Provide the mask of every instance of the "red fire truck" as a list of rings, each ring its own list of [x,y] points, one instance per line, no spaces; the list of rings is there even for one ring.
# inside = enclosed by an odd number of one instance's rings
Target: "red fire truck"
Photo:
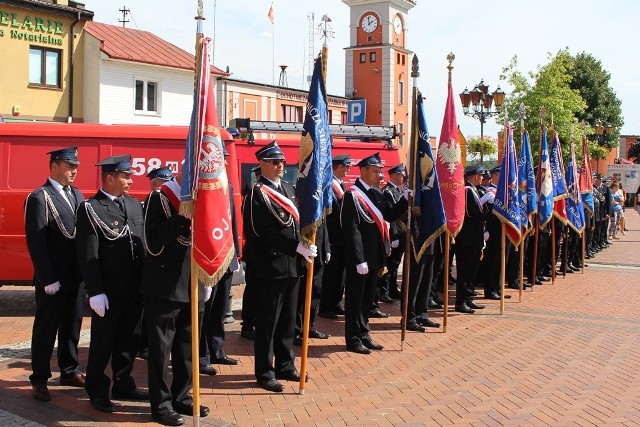
[[[27,284],[32,280],[33,271],[26,246],[24,231],[24,203],[28,194],[44,183],[48,175],[48,151],[68,146],[79,146],[80,165],[75,184],[88,198],[99,188],[100,176],[99,168],[94,166],[100,159],[114,155],[131,154],[134,182],[130,194],[142,200],[150,190],[146,174],[153,169],[167,164],[177,171],[184,157],[184,148],[187,132],[187,127],[42,123],[0,123],[0,266],[0,284]],[[288,136],[277,139],[288,161],[284,178],[295,184],[299,139],[302,124],[271,122],[251,122],[247,120],[237,122],[245,139],[228,137],[227,148],[235,159],[229,166],[228,172],[235,189],[236,215],[239,215],[242,189],[254,182],[251,170],[258,164],[254,154],[260,147],[266,145],[271,139],[253,139],[254,132],[267,136],[282,131]],[[389,127],[331,125],[334,155],[349,153],[355,162],[378,151],[386,165],[394,165],[400,162],[398,151],[393,145],[396,129]],[[353,167],[347,181],[352,183],[359,171]]]

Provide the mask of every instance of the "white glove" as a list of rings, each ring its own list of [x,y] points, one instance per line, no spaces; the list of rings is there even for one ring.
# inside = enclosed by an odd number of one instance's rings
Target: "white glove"
[[[204,301],[207,302],[211,297],[213,288],[208,286],[207,286],[205,287],[204,288]]]
[[[327,253],[326,258],[326,262],[328,263],[330,261],[331,257],[331,253]]]
[[[410,199],[409,198],[410,195],[412,197],[414,194],[413,190],[409,189],[405,189],[403,195],[406,200]]]
[[[368,265],[365,261],[364,263],[363,263],[356,265],[356,269],[358,274],[365,275],[369,272]]]
[[[299,243],[296,249],[296,252],[302,255],[308,263],[312,263],[311,258],[316,257],[317,255],[317,246],[315,245],[309,245],[309,248],[305,247],[302,243]]]
[[[391,248],[395,248],[394,249],[398,247],[399,245],[399,240],[392,240],[390,244]]]
[[[490,236],[490,233],[487,231],[485,231],[483,237],[483,238],[485,242],[489,240]]]
[[[58,281],[44,287],[44,290],[46,294],[50,295],[54,295],[59,291],[61,286],[59,281]]]
[[[95,311],[100,317],[104,317],[106,312],[109,308],[109,303],[106,294],[102,293],[89,298],[90,308]]]
[[[480,203],[483,204],[484,204],[487,202],[493,204],[495,199],[495,193],[494,193],[491,191],[487,191],[480,199]]]

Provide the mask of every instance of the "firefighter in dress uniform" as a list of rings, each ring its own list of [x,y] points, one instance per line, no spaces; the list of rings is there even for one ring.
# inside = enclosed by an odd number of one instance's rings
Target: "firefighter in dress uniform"
[[[348,350],[360,354],[370,354],[372,350],[382,350],[383,346],[374,342],[370,336],[369,317],[380,272],[383,268],[385,259],[390,250],[389,231],[385,221],[394,221],[406,212],[408,205],[407,200],[409,190],[405,190],[404,195],[396,204],[389,203],[377,186],[383,165],[378,153],[359,161],[360,176],[352,187],[345,193],[341,214],[341,221],[345,243],[346,269],[345,316],[345,341]]]
[[[280,178],[284,173],[285,157],[276,141],[273,141],[256,152],[256,156],[260,163],[262,176],[247,195],[243,208],[244,231],[254,264],[253,277],[259,284],[256,289],[257,306],[254,347],[255,375],[259,386],[266,390],[274,392],[282,392],[285,388],[278,380],[300,381],[300,375],[295,366],[295,355],[292,348],[294,338],[295,320],[300,275],[303,267],[302,258],[308,262],[318,253],[315,245],[305,247],[301,242],[298,211],[294,203],[294,187]]]
[[[131,155],[121,155],[105,159],[97,164],[101,169],[101,187],[93,197],[80,205],[78,209],[77,232],[76,238],[79,264],[84,278],[92,312],[91,333],[85,388],[95,409],[102,412],[114,412],[116,408],[110,399],[109,389],[111,380],[104,372],[111,360],[113,385],[111,394],[114,399],[131,400],[148,400],[149,394],[138,390],[134,379],[131,375],[134,360],[139,346],[142,309],[142,298],[140,292],[141,273],[144,262],[143,228],[143,213],[141,203],[126,194],[133,182],[131,178]]]
[[[29,377],[32,385],[34,398],[41,401],[51,400],[46,381],[51,377],[50,361],[57,334],[58,340],[57,361],[61,372],[60,385],[67,386],[84,387],[85,379],[79,368],[78,345],[83,313],[84,286],[76,260],[75,238],[76,234],[76,212],[78,204],[84,201],[84,197],[80,191],[71,185],[75,179],[79,163],[77,146],[49,152],[49,177],[43,186],[33,191],[27,198],[25,208],[25,233],[27,245],[34,269],[34,278],[36,311],[33,324],[31,350],[33,374]]]

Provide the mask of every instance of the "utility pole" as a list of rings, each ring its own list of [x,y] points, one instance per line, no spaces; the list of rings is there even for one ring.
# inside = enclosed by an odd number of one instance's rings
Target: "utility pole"
[[[126,23],[130,22],[129,21],[127,18],[129,14],[130,10],[131,9],[127,9],[126,6],[122,6],[124,7],[118,11],[122,13],[122,19],[118,21],[122,23],[122,27],[124,28],[126,27]]]

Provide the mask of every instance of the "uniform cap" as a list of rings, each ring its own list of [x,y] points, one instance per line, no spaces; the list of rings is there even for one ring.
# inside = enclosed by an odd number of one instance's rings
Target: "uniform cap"
[[[592,176],[593,174],[593,178],[600,179],[602,179],[602,174],[598,173],[593,173]]]
[[[484,174],[485,169],[479,164],[474,164],[476,165],[470,165],[464,168],[464,177],[468,176],[480,174]]]
[[[261,175],[261,167],[259,166],[255,167],[250,171],[255,175]]]
[[[262,161],[267,160],[284,160],[285,158],[283,153],[275,140],[258,150],[255,154],[257,159]]]
[[[487,170],[485,170],[483,174],[483,179],[490,179],[492,175],[491,171]]]
[[[159,178],[163,180],[169,180],[173,178],[173,173],[170,167],[169,166],[165,166],[155,169],[151,170],[147,175],[147,177],[151,180],[155,178]]]
[[[390,168],[388,171],[389,174],[405,174],[405,169],[403,164],[399,164]]]
[[[368,157],[364,158],[359,162],[357,164],[358,167],[363,168],[361,167],[372,166],[383,167],[383,165],[380,158],[379,153],[376,153]]]
[[[49,151],[51,152],[45,153],[50,155],[50,161],[59,160],[65,161],[71,164],[77,165],[81,164],[80,163],[77,156],[78,152],[78,146],[72,146],[74,147],[69,147],[57,150]]]
[[[131,155],[126,155],[112,156],[101,161],[96,164],[96,166],[101,166],[102,173],[117,172],[132,173],[131,166]]]
[[[339,154],[341,155],[337,155],[332,158],[332,166],[336,166],[341,164],[346,166],[350,166],[353,164],[350,157],[350,154]]]
[[[500,174],[501,168],[501,166],[497,166],[489,170],[490,174]]]

